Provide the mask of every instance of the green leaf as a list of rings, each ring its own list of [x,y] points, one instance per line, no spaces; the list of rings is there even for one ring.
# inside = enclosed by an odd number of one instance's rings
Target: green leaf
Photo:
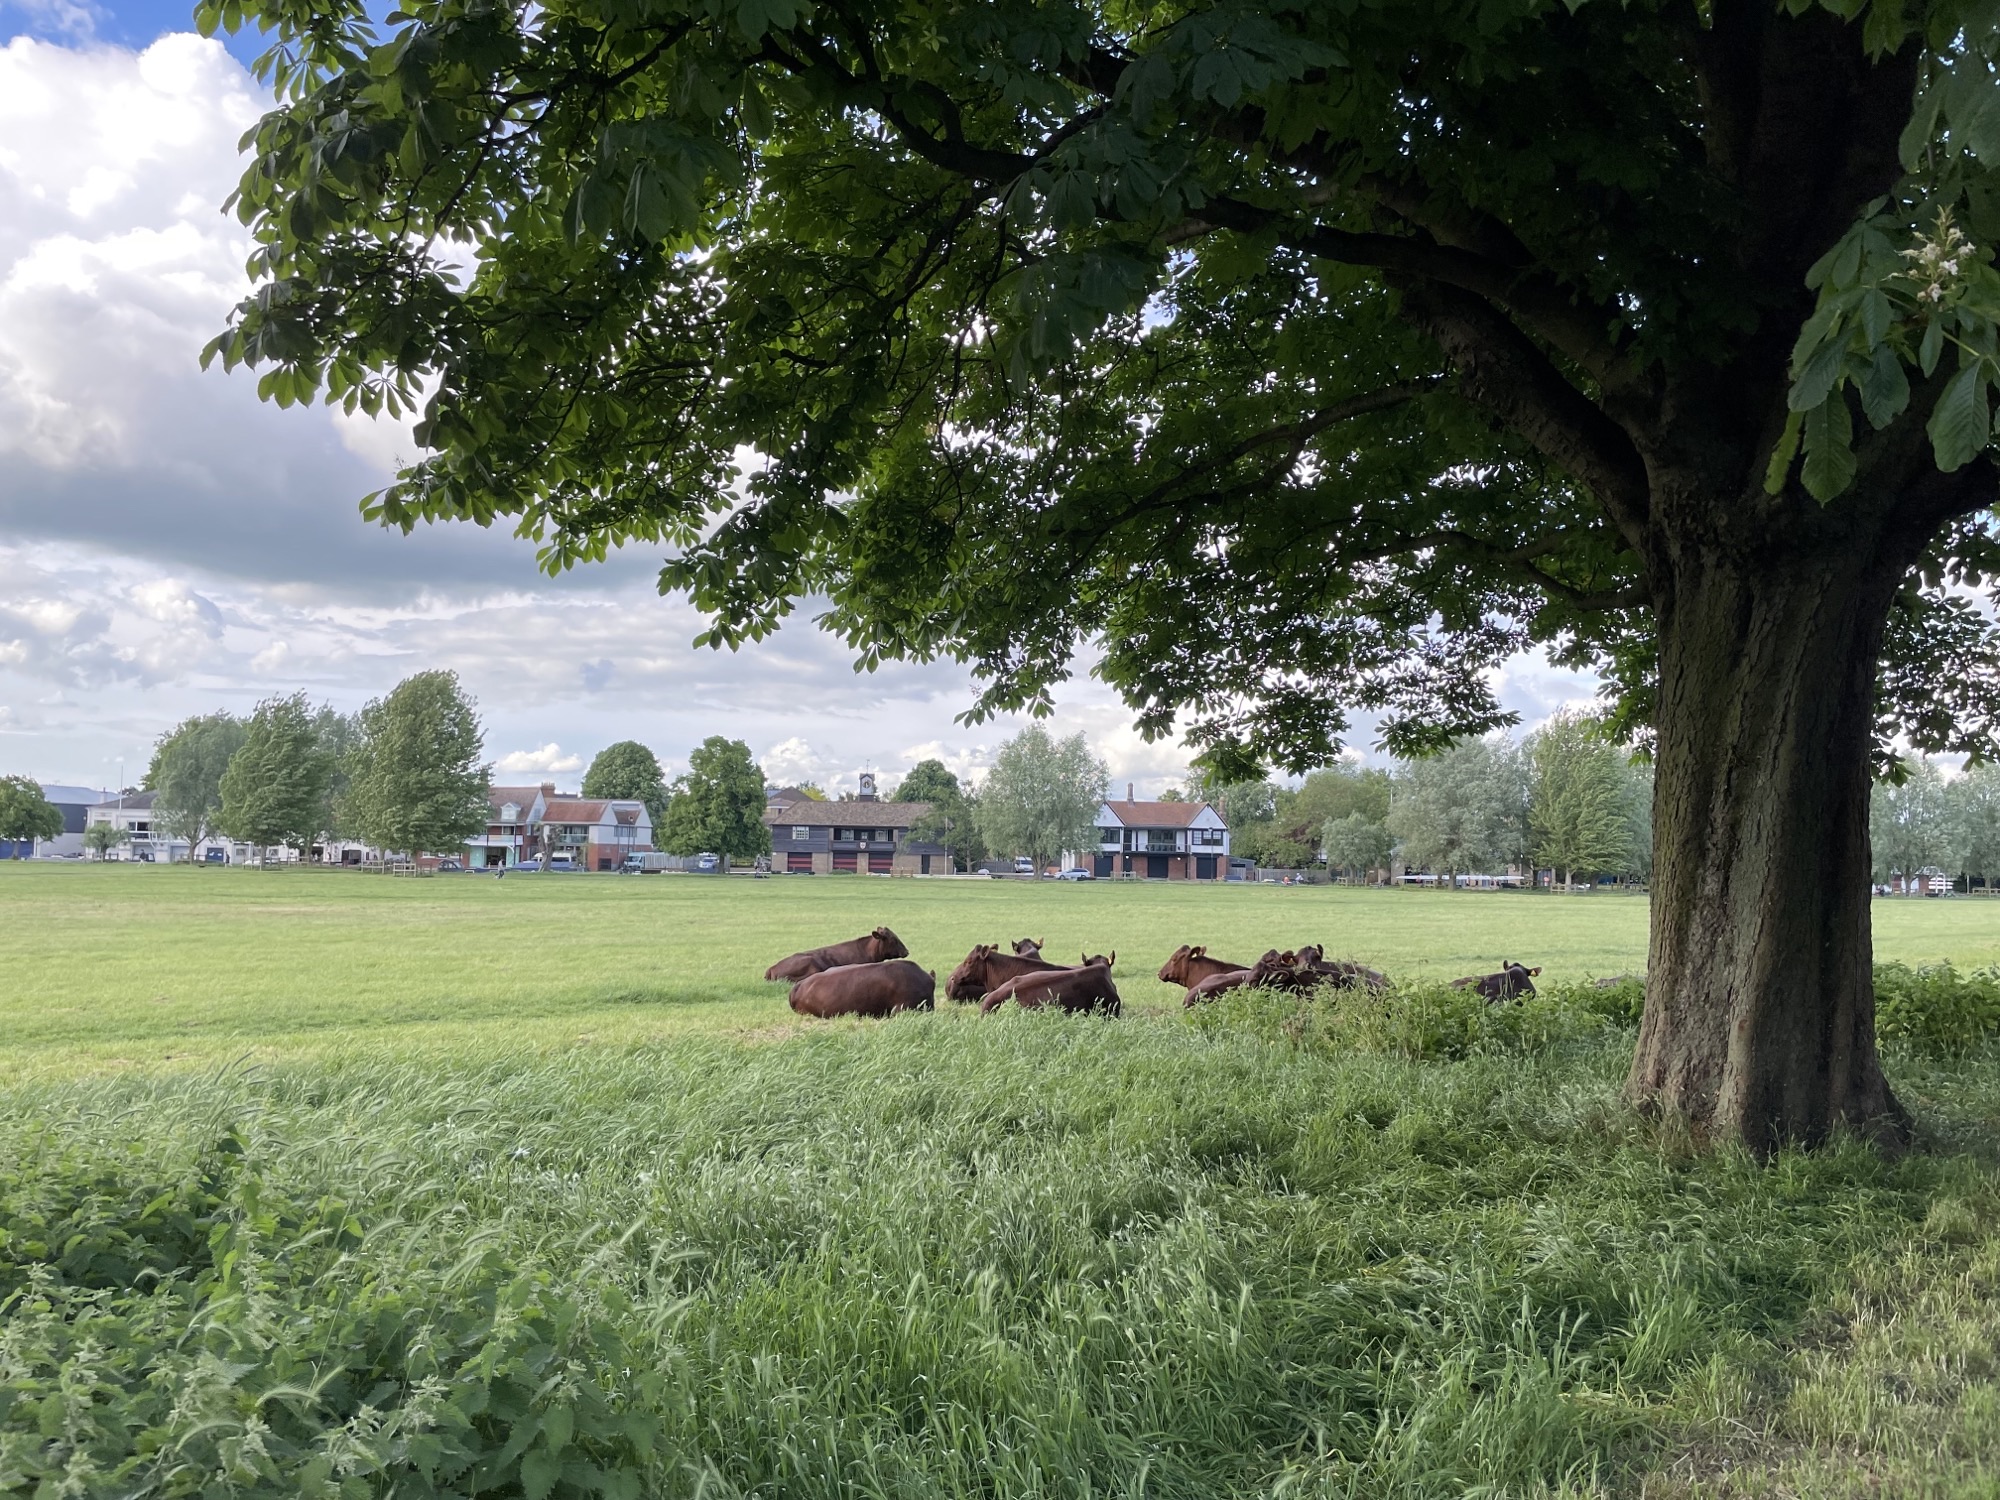
[[[1837,393],[1819,407],[1806,414],[1804,425],[1805,460],[1801,469],[1801,479],[1808,492],[1824,504],[1843,492],[1852,484],[1857,466],[1851,443],[1851,420],[1844,397]]]
[[[1842,371],[1846,353],[1846,339],[1829,336],[1813,353],[1799,370],[1788,399],[1788,405],[1792,411],[1805,411],[1817,408],[1826,401]]]
[[[1990,438],[1990,419],[1986,388],[1988,373],[1982,363],[1973,363],[1960,370],[1947,386],[1927,426],[1938,468],[1948,473],[1961,468],[1985,447]]]
[[[521,1487],[526,1500],[546,1500],[561,1473],[561,1462],[558,1456],[538,1447],[524,1456],[521,1463]]]
[[[1783,491],[1791,465],[1798,451],[1804,418],[1802,412],[1792,411],[1788,414],[1779,440],[1774,449],[1768,464],[1764,484],[1765,492],[1775,495]]]
[[[1922,375],[1929,377],[1934,371],[1942,351],[1944,332],[1942,321],[1934,318],[1926,327],[1920,343],[1919,364]]]
[[[555,1406],[547,1412],[543,1420],[543,1436],[551,1453],[560,1453],[570,1440],[574,1424],[574,1410],[567,1406]]]
[[[1907,407],[1910,389],[1901,358],[1887,344],[1877,344],[1869,368],[1859,385],[1859,392],[1865,413],[1872,426],[1879,430],[1884,428]]]

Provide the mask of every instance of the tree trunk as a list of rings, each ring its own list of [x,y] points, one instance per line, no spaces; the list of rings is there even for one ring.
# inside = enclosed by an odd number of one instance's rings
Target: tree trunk
[[[1660,653],[1653,902],[1646,1010],[1626,1092],[1639,1105],[1685,1119],[1701,1137],[1737,1138],[1761,1156],[1785,1142],[1812,1143],[1844,1125],[1899,1142],[1908,1124],[1881,1071],[1874,1036],[1868,816],[1876,665],[1889,605],[1904,568],[1870,560],[1876,549],[1849,542],[1802,557],[1726,556],[1711,547],[1683,551],[1660,601]]]

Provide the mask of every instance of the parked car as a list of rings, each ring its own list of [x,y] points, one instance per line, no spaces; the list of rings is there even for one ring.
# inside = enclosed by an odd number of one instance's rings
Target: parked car
[[[720,856],[711,852],[702,852],[697,854],[694,867],[697,872],[708,873],[719,873],[723,864]]]
[[[1055,878],[1059,880],[1076,882],[1094,879],[1092,872],[1086,868],[1078,867],[1058,872]]]
[[[440,859],[437,868],[440,873],[460,873],[464,871],[465,867],[462,860],[456,857],[445,857]]]
[[[1014,873],[1018,875],[1028,875],[1032,876],[1035,872],[1035,867],[1032,858],[1027,856],[1017,856],[1013,863]]]
[[[555,854],[550,857],[546,867],[549,872],[574,872],[581,868],[574,856],[567,854]]]

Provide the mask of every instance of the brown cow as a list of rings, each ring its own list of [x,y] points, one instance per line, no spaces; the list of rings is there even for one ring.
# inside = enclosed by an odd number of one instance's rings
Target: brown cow
[[[946,995],[954,1001],[971,1001],[979,999],[983,994],[1008,980],[1024,974],[1065,970],[1066,966],[1040,959],[1000,953],[994,945],[981,944],[974,947],[964,960],[951,973],[946,982]]]
[[[1321,982],[1337,988],[1351,988],[1358,985],[1376,991],[1387,989],[1390,985],[1387,976],[1381,972],[1350,961],[1326,959],[1320,945],[1306,945],[1297,950],[1299,964],[1321,976]]]
[[[1024,937],[1013,941],[1011,948],[1016,956],[1040,959],[1045,941]]]
[[[1482,976],[1467,976],[1450,982],[1454,988],[1473,988],[1490,1003],[1512,1000],[1537,993],[1531,979],[1542,972],[1540,967],[1528,968],[1508,959],[1499,972]]]
[[[1101,1013],[1115,1018],[1121,1014],[1121,1000],[1110,975],[1110,963],[1108,959],[1081,967],[1046,973],[1021,975],[1009,980],[981,997],[981,1014],[990,1013],[1012,999],[1025,1008],[1035,1009],[1053,1005],[1068,1013]]]
[[[767,981],[794,981],[834,967],[884,962],[908,957],[908,950],[890,929],[883,926],[862,937],[837,944],[793,954],[771,966],[764,976]]]
[[[1254,969],[1246,968],[1211,974],[1188,988],[1184,997],[1184,1007],[1189,1009],[1224,992],[1251,984],[1256,973]]]
[[[805,976],[792,987],[789,999],[791,1009],[802,1015],[820,1018],[843,1016],[883,1017],[902,1010],[933,1010],[936,984],[935,975],[904,959],[836,966]]]
[[[1204,946],[1190,946],[1183,944],[1172,954],[1158,972],[1160,982],[1192,986],[1213,975],[1247,969],[1247,966],[1210,956]]]
[[[1090,955],[1080,953],[1081,967],[1102,966],[1108,969],[1115,966],[1116,953],[1115,949],[1109,954]]]

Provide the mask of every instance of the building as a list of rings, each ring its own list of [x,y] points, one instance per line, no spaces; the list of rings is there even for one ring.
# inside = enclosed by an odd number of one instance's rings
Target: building
[[[105,794],[99,790],[58,784],[38,783],[42,796],[59,811],[63,819],[63,832],[55,837],[36,840],[0,840],[0,859],[55,858],[75,858],[84,852],[83,834],[89,808],[101,800]]]
[[[1125,801],[1104,801],[1097,816],[1098,848],[1087,855],[1093,874],[1101,878],[1119,875],[1152,879],[1226,881],[1229,871],[1229,829],[1218,811],[1206,802],[1136,801],[1129,783]],[[1080,865],[1086,856],[1073,854],[1072,860]]]
[[[189,843],[156,826],[154,809],[157,793],[150,791],[132,791],[97,803],[86,810],[86,826],[107,824],[125,831],[128,839],[107,851],[108,859],[161,863],[189,860]],[[198,862],[244,863],[253,858],[252,847],[216,835],[198,842],[191,857]]]
[[[798,874],[860,873],[909,875],[952,874],[950,855],[942,845],[912,838],[911,829],[931,813],[930,803],[883,802],[877,798],[873,774],[862,774],[860,794],[853,800],[829,802],[799,796],[796,800],[769,799],[762,819],[771,832],[773,871]]]
[[[650,811],[641,800],[595,799],[559,792],[552,781],[533,787],[492,786],[489,790],[490,820],[486,833],[467,839],[468,864],[473,868],[509,868],[540,861],[544,854],[566,856],[584,869],[616,870],[629,854],[649,852],[653,847]]]

